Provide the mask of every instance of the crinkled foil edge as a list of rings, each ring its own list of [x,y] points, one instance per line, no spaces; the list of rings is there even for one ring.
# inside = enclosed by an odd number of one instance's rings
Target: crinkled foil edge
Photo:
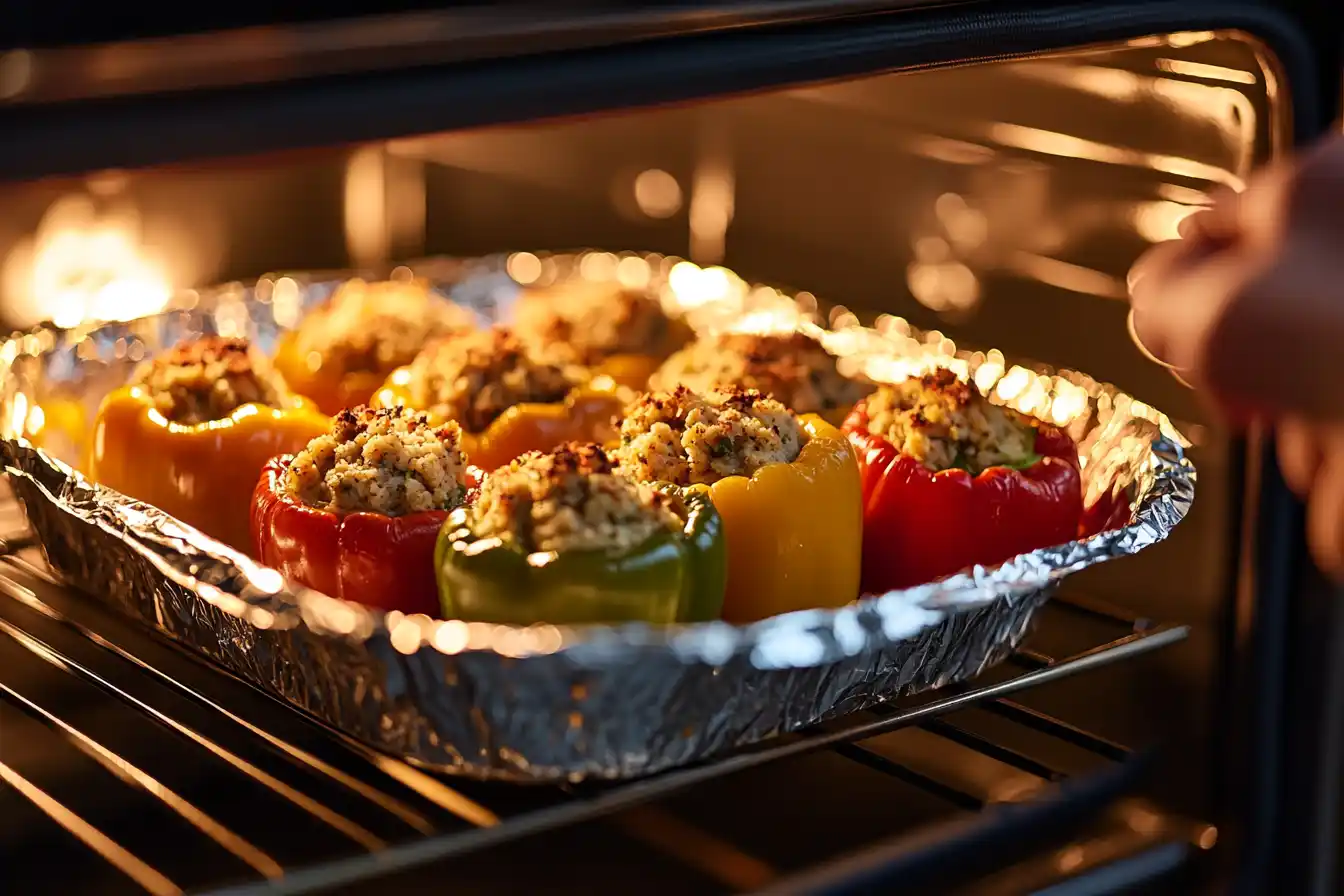
[[[686,764],[896,697],[965,680],[1004,659],[1026,637],[1034,614],[1064,577],[1089,566],[1138,552],[1163,539],[1186,514],[1194,496],[1195,473],[1178,434],[1160,413],[1080,374],[1039,373],[1039,382],[1072,384],[1086,394],[1088,422],[1071,428],[1081,445],[1090,495],[1114,492],[1132,502],[1129,524],[1072,543],[1022,555],[994,568],[976,568],[933,584],[860,600],[842,609],[795,612],[741,628],[719,622],[668,628],[641,625],[519,628],[376,612],[297,586],[149,506],[94,484],[25,438],[32,411],[52,389],[88,389],[117,364],[194,332],[248,333],[264,343],[333,289],[332,279],[292,274],[196,295],[154,318],[75,331],[40,330],[15,336],[0,348],[0,456],[52,567],[71,583],[357,739],[423,766],[478,778],[523,781],[629,778]],[[525,255],[532,282],[634,270],[640,285],[668,292],[678,270],[729,283],[730,314],[710,301],[690,310],[699,327],[788,307],[841,353],[968,365],[969,376],[997,356],[959,352],[901,323],[862,327],[843,309],[832,309],[823,324],[813,303],[665,256],[602,253]],[[413,267],[488,319],[505,317],[520,286],[508,273],[515,256],[474,260],[437,259]]]

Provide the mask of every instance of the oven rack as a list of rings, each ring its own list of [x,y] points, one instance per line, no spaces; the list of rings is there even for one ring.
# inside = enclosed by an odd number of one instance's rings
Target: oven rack
[[[955,880],[994,871],[1015,889],[1026,879],[1052,880],[1128,868],[1145,875],[1176,869],[1197,846],[1211,846],[1216,830],[1162,814],[1129,797],[1148,755],[1019,702],[1017,696],[1184,640],[1187,627],[1159,624],[1084,595],[1060,595],[1046,607],[1037,633],[1008,662],[974,682],[854,715],[709,763],[625,784],[523,787],[467,781],[427,773],[347,739],[62,585],[48,570],[9,494],[0,502],[0,818],[9,880],[40,880],[56,892],[229,894],[386,891],[415,892],[435,881],[452,880],[456,891],[631,892],[849,892],[895,873],[906,888],[937,879],[941,893]],[[1050,848],[1029,862],[1030,847]],[[1053,650],[1081,639],[1080,649]]]

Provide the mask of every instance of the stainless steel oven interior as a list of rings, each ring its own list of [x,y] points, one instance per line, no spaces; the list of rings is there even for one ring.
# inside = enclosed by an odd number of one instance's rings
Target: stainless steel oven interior
[[[1272,853],[1255,814],[1285,793],[1264,725],[1293,726],[1294,712],[1248,717],[1238,704],[1282,700],[1273,626],[1292,622],[1265,609],[1292,592],[1293,514],[1278,490],[1260,483],[1259,454],[1221,429],[1191,393],[1145,359],[1126,334],[1125,270],[1145,247],[1173,236],[1182,217],[1289,146],[1317,112],[1298,105],[1306,88],[1271,41],[1239,29],[1144,32],[1097,44],[1073,31],[1064,51],[933,69],[835,78],[643,109],[573,115],[218,161],[204,146],[169,166],[107,170],[0,185],[0,320],[13,327],[129,317],[160,309],[175,291],[275,271],[354,267],[379,273],[416,256],[509,254],[509,271],[524,284],[548,277],[547,251],[592,247],[587,263],[637,284],[648,271],[619,253],[650,250],[682,261],[681,290],[712,294],[722,265],[748,279],[810,292],[833,314],[897,316],[968,346],[1088,372],[1166,411],[1192,442],[1200,489],[1191,516],[1156,550],[1077,576],[1048,609],[1027,648],[974,684],[835,723],[711,765],[624,786],[519,789],[440,779],[370,752],[152,638],[54,582],[10,503],[0,550],[0,851],[14,880],[44,880],[53,891],[166,893],[275,885],[283,891],[424,888],[443,879],[468,890],[546,885],[548,891],[736,892],[778,885],[859,892],[882,872],[937,892],[1008,893],[1071,881],[1096,893],[1166,880],[1173,892]],[[885,733],[862,737],[856,728],[885,720]]]

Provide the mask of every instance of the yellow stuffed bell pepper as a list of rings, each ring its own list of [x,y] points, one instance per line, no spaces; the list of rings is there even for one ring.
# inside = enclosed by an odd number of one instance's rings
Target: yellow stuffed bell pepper
[[[859,471],[852,449],[840,431],[817,415],[804,415],[798,419],[809,437],[795,461],[765,465],[750,476],[730,476],[705,487],[722,519],[728,548],[728,582],[722,617],[729,622],[745,623],[796,610],[839,607],[857,599],[861,572],[862,504]]]
[[[798,610],[840,607],[858,598],[861,568],[862,502],[858,463],[843,433],[817,415],[796,415],[776,400],[757,391],[735,387],[699,393],[683,386],[672,390],[646,393],[625,408],[616,455],[624,473],[640,481],[664,482],[707,493],[721,517],[727,548],[727,587],[721,615],[729,622],[744,623]]]
[[[300,352],[297,334],[290,332],[281,337],[274,359],[274,365],[294,392],[307,397],[324,413],[331,414],[365,403],[385,379],[385,371],[346,370],[338,363],[325,361],[320,355],[310,358]]]
[[[171,423],[158,411],[147,388],[136,385],[117,389],[103,400],[95,422],[85,471],[92,480],[154,506],[240,551],[251,553],[249,517],[252,492],[266,462],[275,455],[295,453],[329,428],[329,421],[311,401],[297,396],[286,397],[277,407],[255,403],[243,404],[221,419],[192,424]]]
[[[367,402],[391,372],[411,360],[428,340],[477,327],[474,313],[436,294],[423,280],[367,282],[356,278],[345,283],[324,303],[307,314],[296,329],[282,336],[272,362],[292,391],[312,399],[324,413],[331,415]]]
[[[572,389],[562,401],[553,403],[526,402],[511,406],[479,432],[462,431],[462,448],[474,464],[484,471],[493,471],[529,451],[549,451],[567,442],[589,442],[606,445],[615,441],[617,420],[626,401],[617,385],[599,383]],[[374,395],[370,403],[374,407],[414,406],[410,389],[411,372],[408,366],[394,372]]]
[[[631,354],[614,354],[603,359],[593,367],[595,374],[608,377],[618,386],[641,391],[646,388],[650,378],[662,364],[662,359],[653,355]]]
[[[90,433],[89,414],[83,402],[71,397],[49,397],[21,412],[19,404],[28,400],[24,392],[15,395],[16,415],[22,428],[19,434],[28,439],[32,444],[77,467],[82,463],[85,452],[82,448]]]

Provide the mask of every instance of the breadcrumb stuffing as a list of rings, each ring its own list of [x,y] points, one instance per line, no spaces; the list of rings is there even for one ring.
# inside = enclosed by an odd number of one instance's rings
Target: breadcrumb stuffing
[[[657,298],[646,292],[626,289],[613,282],[577,280],[547,288],[527,291],[519,303],[515,317],[517,333],[538,355],[561,363],[596,365],[615,354],[646,354],[661,358],[689,339],[690,329],[668,315]]]
[[[237,408],[250,403],[276,405],[287,395],[283,382],[272,370],[268,361],[244,339],[205,336],[181,343],[164,355],[141,365],[130,382],[144,389],[159,412],[169,421],[185,425],[194,425],[227,417]]]
[[[670,357],[650,380],[650,388],[667,391],[682,384],[698,392],[706,392],[714,388],[732,386],[755,390],[776,399],[797,414],[815,413],[832,420],[843,416],[874,386],[847,377],[839,371],[836,359],[813,337],[801,332],[759,334],[726,332],[703,337]]]
[[[386,372],[409,363],[429,339],[474,328],[476,320],[470,311],[435,294],[422,282],[384,281],[371,283],[360,280],[351,280],[343,284],[327,302],[304,317],[295,334],[295,346],[300,355],[322,366],[344,371]]]
[[[667,482],[679,485],[710,484],[734,475],[750,476],[765,465],[795,461],[808,437],[797,418],[784,405],[753,390],[735,389],[713,391],[700,395],[681,385],[673,391],[645,394],[628,407],[621,428],[621,445],[614,451],[623,472],[640,481]]]
[[[619,474],[610,456],[596,444],[569,443],[552,451],[527,453],[489,476],[470,512],[475,534],[482,538],[498,538],[517,545],[526,552],[602,551],[617,554],[636,546],[660,531],[680,531],[683,524],[676,499]]]
[[[513,332],[504,327],[453,336],[431,343],[410,365],[408,386],[410,405],[429,411],[440,419],[455,419],[469,433],[480,433],[509,408],[524,402],[552,403],[561,401],[583,378],[582,370],[536,359]]]
[[[960,381],[951,370],[941,370],[894,385],[883,385],[867,400],[868,431],[888,440],[900,451],[935,471],[958,468],[977,474],[993,466],[1020,466],[1033,461],[1036,430],[1027,418],[1007,408],[992,404],[971,384]]]
[[[286,473],[286,486],[290,494],[306,504],[336,513],[371,512],[393,517],[429,510],[451,510],[465,501],[467,460],[459,445],[461,432],[456,422],[430,425],[427,415],[402,408],[374,409],[362,406],[335,415],[331,432],[313,440],[293,458]]]

